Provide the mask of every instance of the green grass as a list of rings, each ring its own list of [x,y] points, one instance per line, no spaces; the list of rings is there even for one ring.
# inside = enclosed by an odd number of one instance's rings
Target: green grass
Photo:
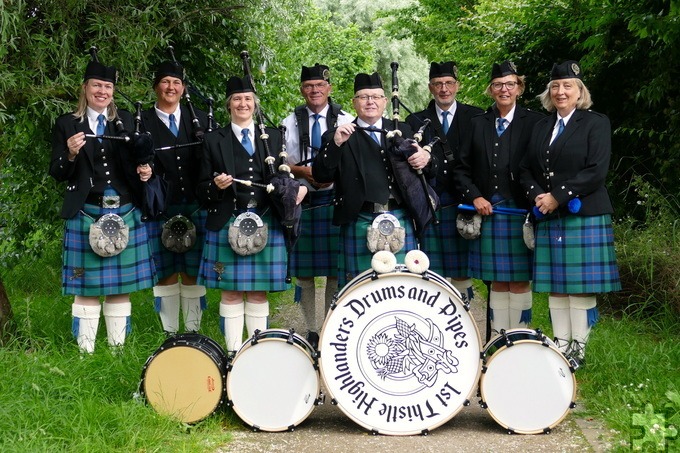
[[[230,409],[224,408],[192,427],[160,415],[136,397],[144,363],[165,339],[157,316],[153,309],[153,298],[150,289],[133,295],[133,332],[121,354],[112,353],[106,345],[106,334],[102,319],[95,354],[82,357],[70,333],[72,298],[55,295],[60,279],[48,261],[8,270],[3,275],[12,303],[17,331],[11,342],[0,350],[0,452],[31,452],[74,451],[97,452],[127,451],[152,452],[207,452],[229,443],[233,430],[246,429]],[[633,425],[633,414],[644,412],[647,403],[660,410],[664,407],[673,424],[679,425],[680,398],[671,403],[680,388],[680,346],[677,315],[674,311],[648,318],[607,314],[605,305],[602,320],[593,331],[587,354],[587,366],[577,371],[579,414],[601,420],[607,425],[606,434],[613,450],[628,451],[634,437],[639,436],[640,428]],[[223,343],[218,326],[219,293],[212,290],[208,292],[209,308],[204,314],[203,333]],[[546,295],[535,295],[532,327],[551,335]],[[272,309],[292,303],[292,290],[270,295]],[[477,281],[480,299],[485,299],[485,288]]]

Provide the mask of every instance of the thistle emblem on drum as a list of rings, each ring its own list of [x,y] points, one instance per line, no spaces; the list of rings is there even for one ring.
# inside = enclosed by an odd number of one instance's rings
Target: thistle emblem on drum
[[[427,333],[420,332],[414,323],[410,325],[399,317],[395,317],[395,323],[390,329],[379,332],[369,339],[366,347],[368,359],[380,378],[402,379],[406,377],[415,377],[419,383],[431,387],[436,383],[440,371],[447,373],[457,373],[459,362],[450,350],[443,348],[443,337],[441,331],[430,319],[426,320],[429,329]],[[390,336],[391,330],[397,330],[394,334]]]

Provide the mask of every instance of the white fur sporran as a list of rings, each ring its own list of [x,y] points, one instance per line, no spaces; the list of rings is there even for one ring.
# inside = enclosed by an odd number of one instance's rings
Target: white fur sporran
[[[535,250],[535,236],[534,225],[530,218],[530,214],[527,214],[525,221],[523,225],[523,239],[525,244],[529,250]]]
[[[242,256],[246,256],[258,253],[265,248],[268,240],[268,227],[256,213],[250,212],[244,212],[237,217],[233,224],[229,227],[228,236],[229,243],[234,252]]]
[[[400,224],[398,220],[394,215],[387,213],[382,213],[375,218],[367,231],[367,246],[371,253],[375,253],[382,250],[397,253],[405,246],[405,229]]]
[[[109,257],[118,255],[126,248],[129,240],[129,228],[125,223],[122,217],[116,214],[109,213],[102,216],[95,222],[90,225],[89,238],[89,242],[92,249],[97,255],[104,257]]]
[[[481,215],[476,213],[472,215],[468,214],[458,213],[456,221],[456,226],[459,233],[464,239],[471,240],[477,239],[481,234],[481,227],[482,219]]]

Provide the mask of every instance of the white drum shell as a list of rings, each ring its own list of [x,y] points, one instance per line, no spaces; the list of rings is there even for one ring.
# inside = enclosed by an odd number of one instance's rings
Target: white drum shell
[[[573,405],[576,395],[576,383],[572,368],[567,360],[550,339],[544,338],[545,343],[539,339],[537,332],[529,329],[511,329],[505,333],[514,345],[508,347],[503,337],[499,335],[490,340],[485,349],[485,368],[480,381],[480,390],[482,401],[495,421],[509,431],[522,434],[536,434],[550,431],[564,419]]]
[[[296,334],[292,334],[292,342],[287,342],[291,335],[288,331],[277,329],[269,329],[260,333],[256,345],[249,340],[240,349],[234,358],[227,376],[227,397],[235,412],[243,421],[254,429],[272,432],[292,430],[309,416],[317,402],[320,391],[320,380],[313,356],[313,349],[303,338]]]
[[[324,387],[341,410],[354,421],[372,432],[390,435],[409,435],[425,433],[443,424],[456,415],[475,393],[481,369],[481,339],[475,322],[463,303],[458,292],[443,278],[434,273],[414,274],[407,271],[404,266],[397,266],[395,272],[379,274],[369,270],[358,276],[339,292],[336,303],[326,317],[319,344],[319,363]],[[421,338],[415,348],[412,339]]]

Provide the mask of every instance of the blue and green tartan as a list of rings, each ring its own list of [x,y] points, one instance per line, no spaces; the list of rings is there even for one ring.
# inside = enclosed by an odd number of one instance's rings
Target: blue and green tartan
[[[536,229],[536,246],[534,254],[534,273],[533,288],[535,292],[550,292],[568,294],[586,294],[619,291],[621,287],[614,246],[614,239],[611,216],[607,214],[599,216],[579,216],[571,215],[561,216],[538,222]]]
[[[470,241],[469,250],[469,269],[471,277],[487,281],[510,282],[530,281],[532,277],[533,254],[526,246],[523,239],[523,228],[525,217],[516,215],[500,214],[496,212],[489,216],[484,216],[481,228],[481,235],[478,239]],[[499,207],[516,208],[516,203],[507,200]]]
[[[334,190],[309,192],[309,203],[303,203],[302,210],[300,235],[291,258],[291,275],[298,277],[334,276],[338,273],[337,262],[338,240],[341,228],[332,224],[333,210]]]
[[[371,269],[371,262],[373,255],[367,247],[367,232],[373,221],[380,214],[360,213],[356,221],[342,226],[339,241],[338,262],[338,285],[340,289],[358,275],[367,270]],[[412,220],[402,208],[389,212],[398,219],[401,226],[405,228],[405,244],[401,251],[396,254],[397,263],[404,263],[406,253],[417,248]]]
[[[254,255],[242,256],[235,253],[229,245],[228,230],[240,212],[235,214],[220,231],[207,231],[197,283],[208,288],[217,288],[230,291],[282,291],[288,289],[290,284],[285,283],[287,263],[287,255],[282,227],[269,211],[264,214],[257,213],[268,226],[268,241],[266,247],[260,252]]]
[[[65,222],[62,279],[62,294],[67,295],[95,296],[125,294],[152,287],[156,284],[155,268],[151,255],[146,227],[141,220],[141,211],[130,204],[114,209],[105,209],[95,205],[85,204],[83,210]],[[89,243],[89,233],[90,225],[103,215],[108,213],[119,214],[129,228],[129,241],[126,249],[116,256],[102,257],[93,252]]]
[[[193,276],[197,275],[199,270],[203,245],[205,241],[205,224],[207,216],[207,210],[199,209],[197,204],[179,204],[169,206],[166,213],[166,218],[151,220],[146,223],[150,244],[158,278],[162,279],[180,272]],[[175,253],[164,247],[161,240],[162,228],[165,221],[179,214],[188,217],[194,224],[196,228],[196,241],[193,248],[184,253]]]
[[[440,195],[441,209],[437,210],[438,225],[430,224],[427,228],[420,248],[430,258],[430,270],[442,276],[454,278],[468,278],[468,251],[469,245],[467,240],[460,236],[456,227],[456,219],[458,212],[457,206],[449,193],[445,192]]]

